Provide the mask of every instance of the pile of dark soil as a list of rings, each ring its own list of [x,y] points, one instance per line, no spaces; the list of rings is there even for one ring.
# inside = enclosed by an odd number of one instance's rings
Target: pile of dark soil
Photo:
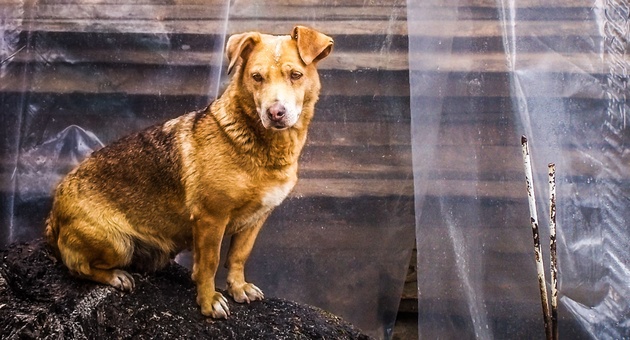
[[[319,309],[276,298],[271,298],[246,304],[238,304],[230,300],[229,304],[231,315],[228,320],[212,320],[202,316],[195,302],[195,287],[186,268],[173,264],[158,273],[144,276],[134,274],[137,288],[131,293],[123,294],[113,288],[72,277],[61,263],[55,259],[47,245],[42,240],[24,244],[15,244],[0,253],[0,339],[36,338],[41,339],[95,339],[100,338],[133,339],[195,339],[199,338],[226,339],[368,339],[368,337],[339,318]]]

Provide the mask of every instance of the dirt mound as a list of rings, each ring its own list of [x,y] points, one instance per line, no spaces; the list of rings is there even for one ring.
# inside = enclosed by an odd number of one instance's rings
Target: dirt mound
[[[46,338],[65,339],[125,338],[144,339],[192,339],[196,338],[235,339],[370,339],[339,318],[317,308],[275,298],[270,298],[244,305],[229,301],[231,315],[228,320],[213,320],[202,317],[195,302],[195,287],[186,268],[173,263],[163,271],[149,275],[134,274],[136,288],[132,293],[124,294],[112,288],[72,277],[61,263],[55,259],[47,245],[42,240],[12,245],[7,250],[0,252],[0,339]]]

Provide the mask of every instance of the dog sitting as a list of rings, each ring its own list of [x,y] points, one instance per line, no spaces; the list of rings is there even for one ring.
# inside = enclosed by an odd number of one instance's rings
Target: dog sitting
[[[232,35],[227,42],[228,73],[235,71],[224,93],[206,109],[186,114],[125,137],[95,152],[67,175],[57,187],[51,211],[47,221],[46,236],[60,258],[74,275],[113,286],[123,291],[132,291],[135,279],[124,269],[154,271],[164,267],[182,250],[192,249],[194,262],[192,275],[197,287],[197,301],[203,315],[227,319],[229,312],[226,298],[215,290],[215,276],[219,261],[221,243],[224,235],[232,235],[226,262],[228,294],[240,303],[263,299],[264,295],[258,287],[245,281],[244,267],[259,231],[272,210],[282,202],[296,184],[299,158],[319,94],[320,84],[316,63],[330,54],[334,45],[331,38],[310,28],[297,26],[290,35],[275,36],[253,32]]]

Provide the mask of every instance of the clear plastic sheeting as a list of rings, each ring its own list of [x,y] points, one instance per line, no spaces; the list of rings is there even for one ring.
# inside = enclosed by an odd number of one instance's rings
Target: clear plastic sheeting
[[[376,3],[360,1],[266,1],[264,5],[249,1],[54,1],[5,1],[0,4],[0,167],[0,245],[40,237],[51,202],[51,193],[57,181],[94,150],[144,127],[206,106],[230,79],[225,73],[224,43],[230,34],[251,30],[288,35],[296,24],[311,26],[335,38],[334,52],[319,64],[322,91],[301,161],[300,180],[292,195],[273,213],[260,235],[247,267],[248,278],[264,290],[265,294],[314,305],[341,316],[378,339],[391,336],[414,239],[414,215],[407,60],[406,9],[404,0]],[[226,274],[220,271],[217,282],[221,288]],[[185,253],[178,258],[184,265],[191,260]]]
[[[560,314],[559,331],[561,338],[621,339],[630,337],[630,233],[628,229],[630,209],[628,180],[630,176],[627,90],[629,7],[627,1],[564,1],[551,3],[535,1],[408,1],[409,58],[418,251],[419,331],[421,338],[476,338],[485,339],[544,338],[544,334],[519,137],[527,134],[531,148],[542,240],[549,240],[548,217],[547,163],[554,162],[557,167],[557,205]],[[544,241],[545,261],[549,264],[548,241]]]
[[[169,15],[167,7],[155,5],[94,4],[79,5],[66,3],[9,1],[1,4],[0,33],[0,100],[2,119],[0,148],[2,165],[1,229],[2,243],[27,239],[40,234],[49,207],[52,190],[60,178],[94,150],[128,133],[139,130],[149,125],[206,105],[218,90],[224,34],[213,31],[206,32],[211,39],[200,39],[192,29],[176,21],[185,19],[180,11]],[[214,14],[212,23],[218,28],[224,28],[227,4],[219,4],[202,11]],[[159,20],[172,14],[172,20]]]
[[[84,130],[80,127],[73,125],[66,128],[49,140],[33,148],[22,153],[19,159],[18,167],[20,171],[16,189],[20,194],[21,199],[28,202],[48,197],[49,193],[41,189],[50,187],[50,183],[56,183],[60,181],[64,174],[70,172],[74,166],[84,159],[95,150],[99,149],[104,146],[93,133]],[[62,163],[66,167],[59,167]]]

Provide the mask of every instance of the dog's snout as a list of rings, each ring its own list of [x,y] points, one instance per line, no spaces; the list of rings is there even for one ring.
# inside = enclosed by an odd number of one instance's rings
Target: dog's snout
[[[284,117],[286,113],[286,109],[282,104],[278,103],[274,103],[271,107],[268,108],[267,112],[269,117],[272,121],[277,122],[281,121]]]

